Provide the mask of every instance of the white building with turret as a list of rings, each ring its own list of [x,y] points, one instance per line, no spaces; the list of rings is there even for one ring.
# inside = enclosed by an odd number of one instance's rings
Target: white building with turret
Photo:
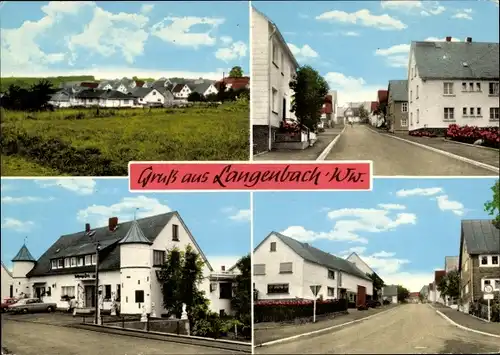
[[[114,217],[109,219],[108,226],[92,229],[89,224],[85,224],[85,229],[77,233],[61,236],[37,261],[24,244],[12,261],[12,280],[5,289],[12,287],[13,297],[38,297],[47,302],[55,302],[60,309],[68,308],[69,300],[74,298],[81,309],[94,309],[96,300],[96,276],[98,280],[99,308],[105,310],[111,310],[113,303],[119,304],[121,314],[141,314],[144,308],[146,312],[159,317],[166,312],[162,304],[163,300],[160,276],[161,267],[165,260],[168,250],[175,248],[183,252],[189,246],[198,254],[203,263],[203,271],[204,279],[198,287],[210,301],[211,310],[218,313],[231,314],[232,287],[238,271],[235,267],[227,270],[214,271],[195,239],[177,212],[171,212],[163,214],[121,223]],[[2,291],[5,286],[2,278]],[[95,264],[99,265],[97,274]]]

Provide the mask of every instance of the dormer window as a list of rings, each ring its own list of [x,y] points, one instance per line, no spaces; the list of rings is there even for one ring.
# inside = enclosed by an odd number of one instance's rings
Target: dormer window
[[[91,256],[91,263],[92,265],[96,265],[97,259],[96,255],[94,254],[92,255]]]
[[[64,268],[64,259],[59,259],[57,260],[58,264],[58,268]]]
[[[72,257],[71,260],[71,267],[76,267],[77,263],[76,257]]]
[[[86,255],[85,258],[85,265],[87,266],[91,265],[91,255]]]
[[[51,263],[51,268],[53,269],[57,269],[58,267],[58,265],[57,260],[52,260]]]
[[[84,257],[79,257],[78,260],[78,267],[84,266]]]
[[[64,261],[64,266],[65,268],[69,268],[71,264],[70,263],[70,258],[65,258]]]

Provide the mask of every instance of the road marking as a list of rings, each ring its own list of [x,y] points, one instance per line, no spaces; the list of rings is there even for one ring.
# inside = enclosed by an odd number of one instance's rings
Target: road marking
[[[338,328],[348,325],[357,323],[371,318],[387,312],[392,311],[399,307],[395,307],[390,309],[389,309],[363,318],[333,326],[317,330],[296,335],[272,341],[267,342],[260,344],[254,346],[257,347],[262,347],[277,344],[307,336],[319,333],[324,332]]]
[[[336,144],[340,137],[344,132],[346,128],[346,125],[344,125],[344,127],[342,131],[334,138],[320,154],[316,160],[318,161],[322,161],[326,159],[327,155],[330,153],[334,146]]]
[[[426,149],[455,159],[485,169],[496,173],[500,173],[500,169],[494,166],[483,163],[470,159],[451,153],[419,143],[395,136],[386,134],[385,136],[395,139]],[[382,134],[368,127],[367,128],[371,131],[377,134]]]
[[[437,314],[438,314],[446,320],[451,324],[461,329],[479,334],[492,337],[499,338],[500,338],[500,335],[493,334],[476,330],[474,329],[463,326],[455,322],[448,317],[444,314],[438,310],[431,306],[430,307],[435,310]]]
[[[427,347],[423,346],[419,346],[415,347],[415,349],[427,349]]]

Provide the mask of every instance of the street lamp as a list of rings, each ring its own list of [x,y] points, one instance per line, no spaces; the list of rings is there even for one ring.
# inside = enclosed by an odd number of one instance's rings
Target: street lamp
[[[100,318],[99,297],[99,259],[100,243],[95,239],[94,238],[95,246],[95,254],[96,258],[95,271],[95,292],[94,296],[95,300],[95,324],[98,325],[100,324]],[[95,235],[95,231],[89,231],[88,234],[89,238],[91,238]]]

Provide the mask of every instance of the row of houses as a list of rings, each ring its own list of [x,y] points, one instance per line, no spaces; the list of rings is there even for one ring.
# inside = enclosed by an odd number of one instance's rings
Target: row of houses
[[[99,305],[101,309],[110,310],[113,305],[118,303],[122,314],[141,314],[143,308],[149,313],[153,313],[159,316],[164,313],[160,274],[161,267],[166,257],[166,251],[175,247],[183,251],[188,245],[198,254],[203,262],[203,280],[199,287],[209,299],[211,310],[220,314],[232,314],[231,303],[233,286],[239,270],[234,266],[226,270],[223,265],[220,270],[214,270],[192,234],[177,211],[131,221],[121,222],[115,217],[109,218],[108,226],[93,228],[87,223],[80,231],[62,236],[36,260],[24,244],[12,261],[12,270],[7,269],[2,261],[1,295],[3,299],[7,297],[37,297],[46,302],[56,303],[58,308],[67,309],[69,299],[76,299],[79,308],[90,309],[95,308],[97,252],[99,257],[98,274],[100,296]]]
[[[386,89],[380,91],[371,111],[375,112],[382,103],[387,107],[386,118],[389,123],[389,128],[394,132],[405,132],[423,129],[445,129],[451,124],[485,127],[499,125],[499,43],[473,42],[471,37],[467,37],[463,42],[452,42],[450,36],[443,42],[415,41],[411,43],[407,76],[404,80],[390,80]],[[380,126],[384,121],[380,115],[372,115],[371,125]]]
[[[150,82],[125,78],[114,80],[102,80],[98,82],[68,82],[61,84],[60,88],[51,98],[49,103],[56,107],[89,106],[114,107],[141,107],[149,105],[170,105],[177,102],[186,102],[191,93],[196,93],[201,97],[207,98],[211,95],[216,95],[223,86],[226,91],[231,89],[238,90],[249,88],[249,77],[232,78],[228,77],[217,81],[202,79],[173,79],[163,78]]]
[[[489,220],[461,220],[461,229],[459,256],[449,256],[445,258],[445,269],[435,271],[434,280],[429,284],[424,286],[420,292],[423,297],[430,302],[443,304],[460,310],[468,314],[472,306],[483,299],[486,285],[491,285],[495,299],[500,303],[500,230]],[[459,300],[441,295],[438,286],[442,279],[452,271],[458,271],[460,280],[459,285]]]

